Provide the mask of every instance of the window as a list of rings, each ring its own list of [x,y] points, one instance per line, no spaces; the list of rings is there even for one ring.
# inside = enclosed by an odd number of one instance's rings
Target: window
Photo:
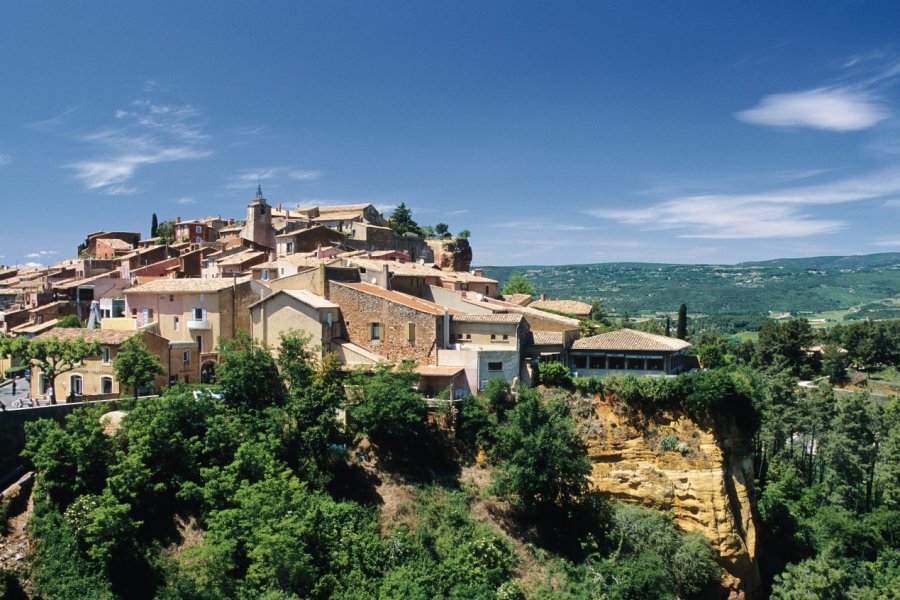
[[[203,339],[202,335],[198,335],[197,337],[196,335],[196,341],[197,345],[198,353],[202,353],[203,344],[202,343]]]
[[[113,379],[110,377],[101,377],[101,394],[113,394]]]
[[[508,341],[509,337],[508,334],[503,334],[502,336],[502,340],[504,341]]]
[[[261,272],[261,279],[265,281],[269,280],[269,270],[267,269],[262,269]]]
[[[605,356],[591,356],[589,359],[589,369],[601,370],[606,368],[606,363]]]
[[[174,295],[170,294],[169,296],[169,300],[170,302],[174,302]]]
[[[183,351],[183,364],[187,365],[190,364],[191,360],[191,355],[190,350],[187,350]]]
[[[179,331],[180,329],[180,319],[178,316],[174,316],[173,319],[173,327],[175,331]]]
[[[135,317],[137,316],[137,308],[132,308],[131,311],[132,316]]]
[[[293,242],[287,242],[286,245],[286,253],[289,254],[293,253],[293,249],[294,245]]]
[[[192,312],[193,312],[193,320],[198,321],[204,320],[204,314],[205,310],[202,308],[194,308]]]
[[[579,356],[577,355],[572,357],[572,363],[574,369],[587,369],[587,356]]]
[[[487,367],[488,365],[488,371],[491,372],[498,372],[503,370],[503,363],[498,361],[499,362],[488,362]]]
[[[195,228],[196,233],[201,233],[202,231],[202,226],[198,225]]]
[[[375,322],[370,323],[370,341],[380,341],[382,338],[382,324]]]
[[[413,322],[407,322],[407,340],[414,343],[416,340],[416,324]]]
[[[39,377],[39,389],[41,395],[47,395],[49,391],[49,381],[47,377],[42,373],[41,373]]]
[[[70,378],[70,395],[75,396],[79,396],[83,395],[83,380],[81,375],[72,375]]]
[[[491,334],[490,337],[491,340],[494,341],[496,340],[496,334]]]
[[[110,360],[111,352],[109,346],[103,346],[101,349],[101,356],[103,364],[109,364]]]

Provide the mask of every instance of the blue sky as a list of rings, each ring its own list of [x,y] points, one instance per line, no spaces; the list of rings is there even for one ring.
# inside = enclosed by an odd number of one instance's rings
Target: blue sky
[[[900,5],[895,2],[716,2],[246,2],[7,2],[0,7],[0,188],[1,197],[0,264],[49,263],[71,255],[89,230],[149,230],[150,217],[242,216],[259,179],[271,204],[370,202],[386,211],[404,201],[423,225],[446,221],[453,231],[468,228],[478,264],[552,264],[620,261],[725,263],[783,257],[900,251]]]

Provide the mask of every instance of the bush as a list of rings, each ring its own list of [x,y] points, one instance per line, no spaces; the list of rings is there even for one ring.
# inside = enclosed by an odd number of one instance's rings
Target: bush
[[[539,363],[539,379],[542,384],[548,387],[555,387],[570,390],[574,388],[572,376],[568,367],[561,362],[555,361],[551,362],[545,362]]]

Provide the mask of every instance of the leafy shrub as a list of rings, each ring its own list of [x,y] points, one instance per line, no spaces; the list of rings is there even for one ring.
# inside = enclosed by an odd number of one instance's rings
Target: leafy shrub
[[[539,363],[539,379],[542,384],[548,387],[554,387],[566,389],[573,389],[573,379],[568,367],[561,362],[556,361]]]

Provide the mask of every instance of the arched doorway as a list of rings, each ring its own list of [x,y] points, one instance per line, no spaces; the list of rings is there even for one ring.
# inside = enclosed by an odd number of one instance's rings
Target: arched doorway
[[[214,383],[216,379],[215,376],[215,371],[216,363],[212,361],[208,361],[202,364],[200,372],[200,379],[201,383],[206,384]]]

